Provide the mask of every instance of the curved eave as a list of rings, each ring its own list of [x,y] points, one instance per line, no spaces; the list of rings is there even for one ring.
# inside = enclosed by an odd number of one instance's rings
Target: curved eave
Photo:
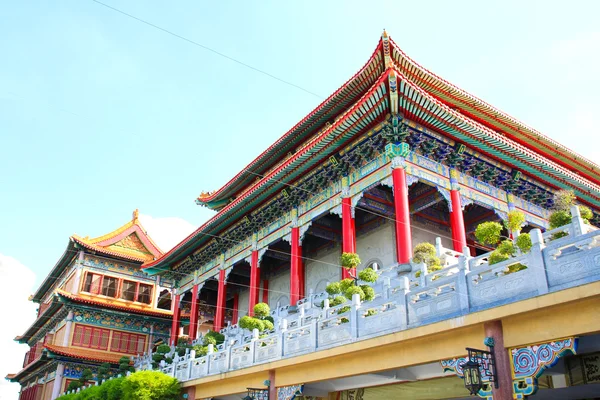
[[[65,268],[69,265],[77,253],[73,241],[69,240],[68,246],[58,261],[46,277],[40,286],[36,291],[31,299],[34,303],[35,302],[39,303],[49,290],[59,278],[63,272]]]
[[[140,257],[125,253],[126,252],[115,251],[87,242],[81,238],[77,236],[72,236],[71,239],[80,245],[88,250],[113,258],[118,258],[127,261],[131,261],[136,262],[142,264],[148,260],[144,257]]]
[[[487,126],[505,133],[511,139],[526,147],[550,158],[563,167],[576,169],[581,175],[600,185],[600,167],[594,163],[564,146],[480,99],[470,94],[431,72],[417,63],[409,57],[390,39],[392,46],[392,57],[401,73],[418,86],[445,103],[458,108],[469,117]]]
[[[26,366],[16,374],[10,374],[5,377],[11,382],[19,382],[21,378],[25,377],[29,373],[34,371],[47,362],[48,362],[48,359],[44,353],[42,353],[41,357],[39,357],[35,360]]]
[[[56,294],[61,303],[74,303],[95,308],[101,308],[145,316],[153,317],[161,319],[171,319],[173,314],[171,311],[163,311],[147,310],[126,305],[112,304],[105,301],[102,301],[85,298],[62,291],[57,291]]]
[[[511,165],[527,172],[556,187],[574,190],[577,194],[598,208],[600,204],[600,187],[582,178],[560,165],[537,154],[516,142],[480,124],[465,117],[447,106],[411,82],[402,73],[398,72],[400,80],[399,90],[403,94],[400,98],[400,108],[418,121],[452,135],[458,140],[502,160]]]
[[[233,178],[219,189],[211,194],[199,196],[195,202],[213,209],[219,210],[226,206],[231,198],[255,180],[257,175],[245,171],[251,171],[262,175],[289,151],[303,142],[308,136],[315,133],[322,125],[342,112],[359,98],[384,72],[383,56],[381,50],[382,46],[381,39],[376,48],[367,62],[356,74],[286,133]]]
[[[125,354],[118,354],[106,353],[98,351],[76,348],[65,347],[46,344],[44,346],[49,358],[63,360],[69,360],[86,361],[94,363],[102,363],[107,362],[114,365],[118,364],[121,357],[125,356]]]
[[[62,304],[53,300],[49,307],[39,316],[36,319],[25,332],[20,336],[14,339],[20,343],[27,343],[36,332],[47,323],[52,316],[62,307]]]
[[[144,271],[152,275],[167,270],[169,265],[182,259],[205,242],[211,239],[214,234],[259,202],[282,187],[290,180],[301,174],[305,169],[325,160],[334,149],[333,145],[360,133],[362,129],[389,111],[387,92],[387,80],[388,72],[385,72],[360,99],[317,137],[312,139],[291,157],[283,163],[261,179],[241,196],[229,204],[217,214],[160,259],[143,267]]]

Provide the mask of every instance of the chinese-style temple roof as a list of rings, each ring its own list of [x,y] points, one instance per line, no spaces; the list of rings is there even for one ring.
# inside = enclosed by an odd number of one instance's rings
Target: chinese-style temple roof
[[[49,321],[52,317],[63,305],[53,299],[48,308],[43,311],[30,326],[22,335],[15,337],[14,340],[20,343],[27,343],[36,332]]]
[[[89,252],[110,257],[141,264],[153,261],[161,257],[163,253],[150,237],[147,234],[140,222],[138,210],[134,210],[132,220],[117,229],[105,235],[95,238],[83,237],[76,235],[71,235],[67,248],[57,263],[52,269],[36,292],[32,297],[33,301],[39,302],[45,294],[56,281],[64,270],[71,262],[77,253],[78,249],[83,249]]]
[[[575,170],[582,176],[600,185],[600,167],[568,148],[434,74],[411,59],[384,33],[374,52],[363,68],[302,120],[273,144],[226,184],[214,192],[204,192],[198,197],[197,202],[215,210],[221,209],[250,184],[280,161],[299,144],[318,131],[322,126],[358,99],[384,72],[390,65],[386,65],[385,56],[386,49],[390,49],[390,55],[393,66],[410,82],[454,110],[509,138],[515,142],[535,151],[564,167]]]
[[[543,135],[526,127],[510,117],[432,74],[408,58],[384,33],[375,51],[365,66],[349,81],[262,154],[231,181],[214,193],[201,195],[197,202],[220,211],[216,215],[158,260],[145,264],[146,271],[153,274],[163,271],[186,258],[241,219],[254,211],[269,198],[281,196],[280,191],[316,167],[327,164],[329,157],[339,151],[352,139],[384,122],[387,115],[396,112],[426,127],[441,131],[456,142],[464,144],[491,158],[522,172],[551,187],[574,190],[579,199],[600,209],[600,167],[569,151]],[[391,100],[391,93],[397,94],[396,100]],[[291,148],[290,155],[281,156]]]
[[[6,379],[12,382],[17,382],[29,373],[37,369],[45,364],[48,360],[45,354],[41,353],[43,355],[32,362],[24,366],[20,371],[15,374],[7,374],[5,378]]]
[[[48,352],[50,358],[65,358],[88,361],[102,363],[107,362],[113,364],[118,364],[120,359],[125,355],[79,348],[67,347],[47,344],[43,346]]]
[[[171,318],[173,313],[169,310],[152,309],[150,306],[145,306],[140,304],[124,303],[118,299],[99,298],[84,294],[75,295],[62,290],[57,290],[55,292],[61,303],[70,302],[91,306],[105,308],[135,314],[157,317]]]

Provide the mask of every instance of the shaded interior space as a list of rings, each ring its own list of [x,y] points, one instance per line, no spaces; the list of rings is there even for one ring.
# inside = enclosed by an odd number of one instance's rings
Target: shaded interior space
[[[284,306],[289,304],[289,276],[285,275],[289,273],[291,256],[291,246],[289,242],[280,238],[277,242],[271,243],[259,262],[260,268],[260,281],[269,280],[269,294],[268,298],[271,309],[275,309],[276,305]],[[287,282],[287,290],[283,291],[278,291],[271,282],[279,278]],[[262,289],[259,293],[258,302],[263,302]]]
[[[302,243],[302,251],[304,257],[311,257],[316,255],[320,252],[330,250],[336,247],[336,246],[341,248],[342,240],[342,221],[340,217],[327,211],[313,220],[312,223],[304,235]]]
[[[362,197],[358,202],[355,208],[355,220],[356,236],[357,240],[384,224],[393,222],[395,218],[395,212],[393,194],[391,188],[381,185],[377,185],[365,191]],[[389,237],[390,241],[393,242],[393,237]]]
[[[171,310],[172,302],[172,297],[171,292],[167,289],[163,289],[159,294],[157,304],[157,308],[167,310]]]

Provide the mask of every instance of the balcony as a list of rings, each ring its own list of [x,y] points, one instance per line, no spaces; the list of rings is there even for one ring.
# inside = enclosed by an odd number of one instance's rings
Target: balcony
[[[544,233],[537,229],[531,230],[532,246],[530,251],[494,265],[488,264],[489,254],[473,257],[442,248],[438,240],[436,248],[443,262],[443,269],[428,274],[424,265],[410,273],[401,272],[407,270],[396,265],[382,271],[378,282],[373,285],[377,296],[370,302],[361,302],[356,294],[348,309],[348,303],[330,308],[326,293],[315,294],[301,300],[296,307],[282,307],[273,311],[275,330],[259,335],[257,330],[250,332],[233,325],[220,331],[226,336],[225,343],[214,347],[210,344],[207,356],[196,357],[192,350],[182,357],[172,354],[173,363],[168,365],[163,362],[160,368],[164,372],[185,381],[315,352],[462,316],[467,314],[574,287],[600,280],[600,230],[584,223],[577,208],[572,209],[573,220],[570,224]],[[151,369],[152,354],[145,354],[134,359],[136,369]],[[509,267],[516,264],[524,265],[525,269],[510,273]]]

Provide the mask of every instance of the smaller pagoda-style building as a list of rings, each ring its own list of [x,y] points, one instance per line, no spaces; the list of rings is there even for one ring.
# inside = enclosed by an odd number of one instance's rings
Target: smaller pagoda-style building
[[[14,339],[21,343],[26,343],[31,347],[25,356],[22,370],[15,374],[8,375],[7,379],[22,385],[19,400],[53,400],[65,391],[71,381],[79,378],[85,369],[91,369],[95,376],[98,366],[104,363],[110,363],[116,373],[120,357],[143,354],[168,337],[172,318],[170,282],[149,275],[141,270],[144,264],[158,259],[163,253],[147,234],[139,221],[137,209],[133,214],[132,220],[114,231],[94,239],[74,235],[70,237],[66,250],[30,299],[39,304],[37,318],[22,335]]]

